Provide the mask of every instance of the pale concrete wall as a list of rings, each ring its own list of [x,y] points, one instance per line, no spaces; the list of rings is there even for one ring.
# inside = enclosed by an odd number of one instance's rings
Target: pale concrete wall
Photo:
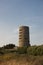
[[[30,45],[30,41],[29,34],[29,27],[27,26],[20,26],[19,29],[19,47],[28,46]]]

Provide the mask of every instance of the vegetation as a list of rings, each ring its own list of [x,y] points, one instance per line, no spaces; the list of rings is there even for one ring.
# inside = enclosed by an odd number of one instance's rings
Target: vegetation
[[[30,55],[36,55],[34,56],[41,55],[42,57],[43,53],[43,45],[39,46],[32,46],[27,48],[27,53]]]
[[[26,54],[27,52],[27,47],[18,47],[17,49],[17,53],[22,54]]]
[[[3,54],[1,55],[8,53],[12,53],[21,54],[25,54],[37,56],[39,55],[42,56],[43,54],[43,45],[39,46],[35,46],[23,47],[16,47],[16,46],[12,44],[9,44],[1,48],[0,49],[0,54]]]
[[[19,54],[11,53],[7,53],[9,54],[5,54],[1,56],[0,57],[0,65],[43,65],[43,56],[33,56],[25,54]]]
[[[0,48],[0,65],[43,65],[43,45],[39,46],[35,46],[23,47],[16,47],[14,44],[12,48],[12,44],[10,45],[8,44],[8,45],[1,47]]]
[[[6,44],[8,45],[2,47],[5,49],[11,49],[15,47],[15,45],[13,44]]]

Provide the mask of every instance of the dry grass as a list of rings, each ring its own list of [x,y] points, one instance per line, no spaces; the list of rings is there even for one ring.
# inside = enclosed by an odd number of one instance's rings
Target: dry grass
[[[0,65],[43,65],[43,56],[30,56],[26,54],[16,54],[12,53],[14,54],[10,53],[9,54],[5,54],[1,56],[0,57]]]

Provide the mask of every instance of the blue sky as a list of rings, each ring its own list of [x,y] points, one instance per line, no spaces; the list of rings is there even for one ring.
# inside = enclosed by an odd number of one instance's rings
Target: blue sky
[[[31,45],[39,45],[43,44],[43,0],[0,0],[0,46],[2,46],[6,44],[12,43],[18,45],[19,41],[18,43],[18,32],[19,26],[24,25],[31,27],[30,28],[30,41]]]

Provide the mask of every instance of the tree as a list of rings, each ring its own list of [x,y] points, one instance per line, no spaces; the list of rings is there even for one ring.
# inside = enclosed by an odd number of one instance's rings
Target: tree
[[[6,49],[11,49],[15,47],[15,44],[8,44],[2,48]]]

